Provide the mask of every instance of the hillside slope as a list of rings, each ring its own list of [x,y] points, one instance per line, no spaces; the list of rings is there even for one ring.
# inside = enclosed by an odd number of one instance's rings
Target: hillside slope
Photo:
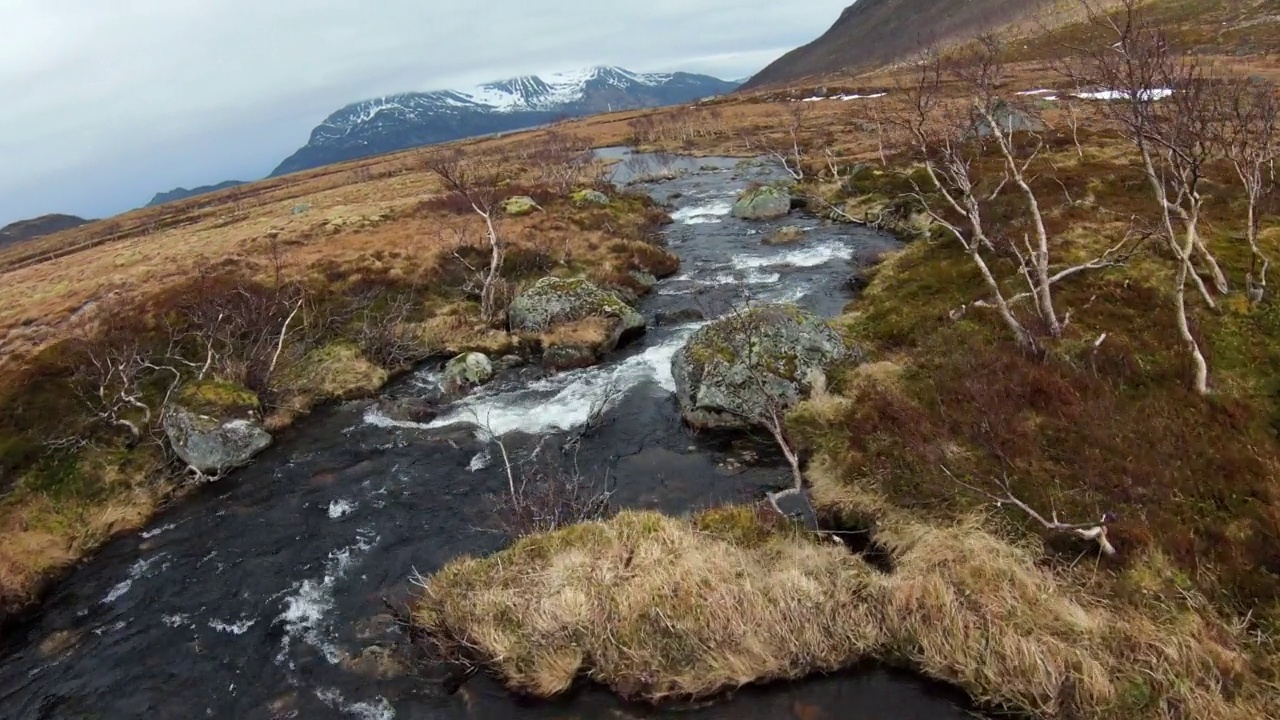
[[[51,214],[27,220],[16,221],[0,229],[0,247],[70,229],[84,224],[91,221],[76,216],[61,214]]]
[[[743,85],[743,90],[793,81],[800,78],[890,63],[904,59],[933,43],[971,34],[1015,20],[1052,1],[1050,0],[964,0],[960,2],[940,2],[936,0],[860,0],[845,9],[832,27],[816,40],[788,53],[771,64]]]

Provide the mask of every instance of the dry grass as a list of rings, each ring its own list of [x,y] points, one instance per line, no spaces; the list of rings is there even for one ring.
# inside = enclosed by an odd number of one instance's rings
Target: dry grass
[[[1228,629],[1187,612],[1159,620],[1083,598],[1069,581],[1037,565],[1038,547],[1014,547],[990,532],[974,517],[952,525],[926,524],[824,482],[819,472],[814,484],[827,503],[876,520],[875,541],[888,551],[893,570],[883,574],[841,546],[764,522],[753,507],[714,509],[684,521],[649,513],[624,513],[609,521],[584,524],[524,539],[494,557],[458,560],[425,581],[412,618],[449,652],[462,654],[495,670],[512,689],[542,697],[560,694],[581,677],[606,685],[625,697],[650,701],[707,696],[753,683],[792,678],[875,660],[906,666],[963,688],[982,704],[1048,718],[1260,718],[1280,710],[1274,693],[1248,673],[1251,647]]]

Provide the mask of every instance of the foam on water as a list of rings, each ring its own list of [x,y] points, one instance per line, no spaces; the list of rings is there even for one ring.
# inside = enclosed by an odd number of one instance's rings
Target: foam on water
[[[208,626],[217,631],[237,636],[242,635],[257,623],[255,619],[242,619],[235,622],[229,623],[218,620],[209,620]]]
[[[331,631],[327,615],[335,605],[334,587],[355,563],[358,555],[372,548],[379,538],[363,528],[358,534],[354,544],[333,551],[329,554],[322,577],[318,579],[308,578],[292,586],[293,593],[286,597],[284,610],[276,619],[284,624],[284,635],[281,641],[281,649],[276,658],[277,663],[286,662],[292,641],[297,639],[319,650],[329,664],[339,664],[344,655],[330,639]],[[289,667],[293,667],[292,661],[288,661]]]
[[[716,199],[708,202],[679,209],[671,214],[672,219],[677,223],[690,224],[696,224],[719,223],[724,216],[729,215],[732,210],[733,201],[725,199]]]
[[[844,243],[833,241],[826,241],[809,247],[791,250],[777,255],[765,256],[736,256],[731,261],[733,268],[741,270],[785,265],[796,267],[816,267],[838,259],[847,260],[853,257],[853,249]]]
[[[370,701],[348,703],[340,691],[332,688],[316,690],[316,697],[331,707],[359,720],[394,720],[396,713],[390,703],[385,697],[379,696]]]
[[[128,592],[131,588],[134,581],[144,576],[155,563],[167,557],[167,553],[160,553],[150,558],[137,560],[131,566],[125,579],[115,585],[101,601],[105,604],[113,603]]]
[[[560,374],[534,383],[522,389],[507,392],[482,390],[459,402],[452,411],[431,422],[427,427],[436,428],[465,423],[477,425],[499,437],[514,430],[538,434],[572,429],[586,423],[602,403],[620,400],[628,389],[648,380],[671,392],[676,389],[671,371],[671,360],[690,334],[705,322],[681,327],[663,342],[618,363]]]
[[[330,502],[327,509],[328,518],[336,520],[348,515],[356,509],[357,505],[345,499],[338,499]]]

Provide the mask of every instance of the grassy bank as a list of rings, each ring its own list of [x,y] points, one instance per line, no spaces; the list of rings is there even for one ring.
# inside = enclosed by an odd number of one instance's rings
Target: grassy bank
[[[237,398],[272,431],[288,426],[322,403],[370,395],[396,374],[425,358],[473,350],[534,356],[546,343],[603,335],[605,328],[555,328],[541,335],[509,334],[501,324],[481,321],[476,277],[490,259],[484,222],[420,171],[394,180],[417,196],[410,203],[388,193],[378,205],[356,209],[323,191],[261,206],[228,216],[124,240],[109,238],[67,255],[9,271],[4,277],[3,357],[0,374],[0,619],[26,608],[43,586],[115,534],[141,527],[155,510],[190,487],[165,443],[159,421],[166,399],[199,378],[202,393]],[[500,275],[504,299],[546,275],[581,276],[637,296],[649,288],[638,277],[673,273],[679,261],[653,242],[666,215],[644,196],[611,193],[607,206],[573,203],[571,189],[593,182],[589,171],[552,185],[514,154],[501,157],[508,179],[497,196],[532,195],[541,208],[528,216],[495,218],[506,252]],[[347,195],[371,193],[357,182],[340,190]]]
[[[1206,296],[1185,285],[1189,333],[1209,364],[1209,393],[1195,391],[1192,362],[1175,313],[1178,268],[1139,156],[1098,104],[1018,100],[1046,125],[1016,145],[1029,191],[1036,194],[1056,271],[1124,249],[1052,285],[1055,310],[1069,320],[1055,334],[1028,293],[1029,243],[1039,230],[999,156],[957,133],[952,146],[974,151],[962,165],[977,189],[986,245],[948,207],[922,165],[941,156],[943,145],[909,152],[909,112],[892,96],[879,105],[819,103],[799,114],[781,103],[747,141],[773,143],[801,174],[800,192],[830,218],[884,223],[913,241],[877,268],[857,270],[867,289],[832,323],[865,352],[865,361],[833,372],[824,391],[790,410],[785,435],[808,458],[806,476],[818,512],[835,528],[862,532],[889,561],[888,571],[748,507],[714,510],[683,520],[638,513],[525,538],[492,558],[462,559],[422,582],[414,618],[446,653],[490,669],[516,690],[554,696],[583,676],[638,700],[707,696],[748,683],[792,678],[872,660],[905,666],[961,687],[986,707],[1046,718],[1254,718],[1280,715],[1280,307],[1272,290],[1259,301],[1245,295],[1251,264],[1244,193],[1223,157],[1199,167],[1201,250],[1193,259]],[[1258,242],[1261,253],[1280,257],[1280,230],[1273,210],[1265,210]],[[963,121],[963,89],[947,85],[941,103]],[[1023,339],[997,313],[992,285],[1007,299]],[[1073,530],[1104,528],[1113,556]],[[975,244],[994,280],[987,282],[964,242]],[[1226,291],[1214,288],[1209,251],[1223,270]],[[1023,66],[1011,72],[1015,82],[1046,82]],[[963,228],[959,239],[923,210]]]

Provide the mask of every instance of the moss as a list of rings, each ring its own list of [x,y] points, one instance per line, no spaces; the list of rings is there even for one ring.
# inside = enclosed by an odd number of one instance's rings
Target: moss
[[[343,400],[366,396],[375,392],[385,384],[389,376],[387,371],[363,357],[355,346],[343,343],[333,343],[313,350],[303,357],[290,371],[284,381],[285,386],[295,391],[308,394],[317,400]]]
[[[258,411],[261,404],[257,395],[242,385],[225,381],[210,379],[190,383],[181,388],[175,398],[177,402],[193,412],[214,417],[230,417]]]

